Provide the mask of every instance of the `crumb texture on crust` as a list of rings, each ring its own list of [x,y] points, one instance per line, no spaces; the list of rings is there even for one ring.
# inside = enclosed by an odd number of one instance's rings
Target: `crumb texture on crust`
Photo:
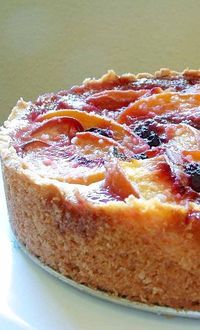
[[[26,246],[29,251],[55,270],[82,284],[133,300],[157,305],[194,310],[200,310],[200,221],[199,193],[200,189],[200,82],[200,70],[187,70],[180,73],[165,68],[152,74],[146,73],[135,75],[129,73],[118,77],[112,69],[100,79],[86,79],[81,86],[76,86],[69,90],[40,96],[35,102],[24,102],[21,98],[0,131],[0,148],[9,216],[12,228],[18,239]]]
[[[12,228],[20,241],[24,243],[31,252],[52,268],[77,281],[96,289],[100,289],[132,300],[180,308],[199,309],[199,292],[200,288],[199,277],[199,256],[195,253],[200,243],[193,241],[191,231],[187,228],[178,228],[178,224],[172,228],[166,223],[170,218],[170,214],[156,225],[151,226],[155,221],[155,214],[148,212],[144,219],[135,215],[135,222],[129,221],[132,215],[123,211],[118,212],[117,226],[113,221],[113,213],[102,210],[96,210],[95,219],[93,210],[88,207],[87,211],[64,201],[62,195],[51,186],[47,187],[33,184],[26,176],[16,176],[15,171],[5,167],[5,176],[7,184],[7,196]],[[125,223],[123,215],[127,216]],[[181,221],[181,214],[178,219]]]

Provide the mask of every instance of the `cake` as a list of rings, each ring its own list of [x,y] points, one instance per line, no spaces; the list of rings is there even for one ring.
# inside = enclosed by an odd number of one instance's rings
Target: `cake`
[[[81,86],[75,86],[68,90],[42,95],[34,102],[25,102],[21,98],[0,130],[1,159],[9,216],[11,226],[17,238],[31,254],[53,269],[67,277],[96,290],[102,290],[112,295],[134,301],[186,310],[200,310],[200,120],[200,71],[189,70],[179,73],[164,68],[152,75],[147,73],[135,75],[127,74],[119,76],[110,71],[98,80],[86,79]]]

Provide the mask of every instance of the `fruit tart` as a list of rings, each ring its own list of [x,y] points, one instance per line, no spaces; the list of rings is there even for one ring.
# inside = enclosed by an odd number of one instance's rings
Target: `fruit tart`
[[[189,70],[179,73],[167,69],[163,69],[153,74],[126,74],[119,76],[110,71],[98,80],[86,79],[81,86],[75,86],[68,90],[42,95],[34,102],[26,102],[20,99],[1,129],[0,134],[1,157],[10,222],[16,237],[34,255],[44,263],[65,276],[92,288],[134,301],[188,310],[200,310],[200,112],[200,71]]]

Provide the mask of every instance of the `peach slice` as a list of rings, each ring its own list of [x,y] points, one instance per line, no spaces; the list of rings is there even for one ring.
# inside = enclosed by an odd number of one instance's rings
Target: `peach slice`
[[[105,169],[95,169],[88,171],[88,169],[82,170],[79,167],[79,174],[71,176],[70,175],[66,178],[66,182],[73,184],[88,185],[103,180],[105,176]]]
[[[22,151],[23,151],[27,152],[32,151],[36,149],[40,149],[46,147],[50,146],[49,145],[49,144],[41,140],[35,139],[30,141],[26,143],[24,143],[21,147]]]
[[[66,110],[50,111],[45,114],[41,115],[38,119],[40,121],[54,117],[59,118],[65,116],[76,119],[82,126],[85,130],[96,127],[110,129],[113,133],[113,138],[117,141],[121,143],[129,149],[130,149],[134,152],[139,153],[143,152],[149,148],[148,144],[132,132],[129,128],[122,125],[112,120],[106,119],[98,115],[96,115],[77,110],[67,109]]]
[[[118,119],[118,122],[122,124],[123,123],[129,124],[131,122],[131,118],[144,117],[153,117],[157,115],[161,115],[169,112],[176,111],[180,112],[184,110],[188,110],[200,106],[200,94],[181,94],[173,92],[169,93],[170,92],[164,92],[162,93],[153,95],[147,98],[143,98],[137,101],[126,108],[121,114]]]
[[[121,158],[126,159],[127,155],[129,152],[122,146],[118,143],[112,139],[102,136],[97,135],[91,132],[80,132],[82,133],[77,133],[76,137],[72,140],[72,144],[77,145],[75,146],[80,147],[80,152],[84,154],[85,155],[91,155],[93,160],[93,157],[103,159],[113,159],[114,155],[114,151],[116,148]]]
[[[81,124],[84,129],[87,129],[95,127],[104,128],[110,128],[121,136],[123,136],[124,132],[126,131],[123,126],[117,123],[112,120],[106,119],[98,115],[94,114],[87,113],[82,111],[70,109],[64,109],[66,110],[50,111],[42,115],[38,118],[38,121],[42,121],[46,119],[53,118],[53,117],[60,118],[64,116],[75,119],[76,120]]]
[[[200,162],[200,150],[184,150],[182,153],[182,155],[188,159],[191,159],[191,161],[198,162]]]
[[[125,150],[115,141],[114,140],[104,136],[101,136],[92,132],[84,131],[86,132],[81,132],[76,134],[76,136],[72,141],[73,144],[78,145],[82,147],[91,145],[92,146],[96,148],[101,150],[107,148],[109,148],[113,146],[117,146],[120,150],[121,151]]]
[[[170,202],[174,200],[174,197],[172,191],[173,181],[168,164],[167,164],[165,159],[162,155],[150,159],[138,160],[133,160],[129,162],[125,161],[120,161],[119,163],[126,176],[133,186],[136,186],[140,198],[149,199],[153,198],[157,198],[164,202]],[[165,170],[166,167],[169,171]]]
[[[198,130],[188,125],[184,124],[178,124],[180,125],[176,125],[176,130],[174,130],[174,135],[165,146],[166,148],[166,153],[169,159],[174,163],[178,165],[180,165],[183,163],[182,154],[184,150],[188,150],[195,151],[200,149],[200,134]]]
[[[175,127],[176,128],[173,135],[174,135],[169,141],[167,144],[168,147],[172,147],[177,150],[177,144],[179,147],[179,149],[190,149],[194,150],[199,148],[200,146],[200,134],[198,130],[186,124],[179,124],[173,127]]]
[[[118,163],[112,163],[106,166],[106,174],[104,186],[109,189],[110,193],[118,196],[123,199],[124,199],[131,195],[136,196],[134,197],[139,198],[139,195],[137,190],[130,181],[126,175],[126,174]]]
[[[147,157],[148,158],[152,158],[163,154],[164,153],[164,149],[161,145],[161,147],[152,148],[152,149],[146,151],[145,154]]]
[[[55,117],[56,118],[50,118],[49,120],[42,122],[40,126],[35,128],[31,133],[32,138],[33,137],[39,137],[43,135],[43,134],[47,134],[51,137],[59,136],[60,134],[64,134],[68,136],[70,139],[75,136],[77,131],[78,132],[83,131],[83,127],[82,126],[78,120],[73,118],[64,116],[59,118]]]
[[[137,91],[131,90],[124,90],[126,91],[120,90],[108,90],[93,94],[93,95],[88,97],[85,101],[101,109],[115,110],[127,105],[132,102],[133,102],[146,93],[147,93],[147,90],[142,90]]]

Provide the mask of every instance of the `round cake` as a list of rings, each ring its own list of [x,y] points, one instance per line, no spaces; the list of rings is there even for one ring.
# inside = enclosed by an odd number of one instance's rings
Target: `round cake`
[[[188,310],[200,310],[200,112],[200,71],[189,70],[179,73],[167,69],[163,69],[153,74],[126,74],[119,76],[110,71],[98,80],[86,79],[81,86],[75,86],[68,90],[42,95],[34,102],[24,102],[21,98],[0,130],[0,143],[1,157],[10,222],[16,237],[30,252],[44,263],[65,276],[94,289],[105,291],[116,296],[135,301]]]

